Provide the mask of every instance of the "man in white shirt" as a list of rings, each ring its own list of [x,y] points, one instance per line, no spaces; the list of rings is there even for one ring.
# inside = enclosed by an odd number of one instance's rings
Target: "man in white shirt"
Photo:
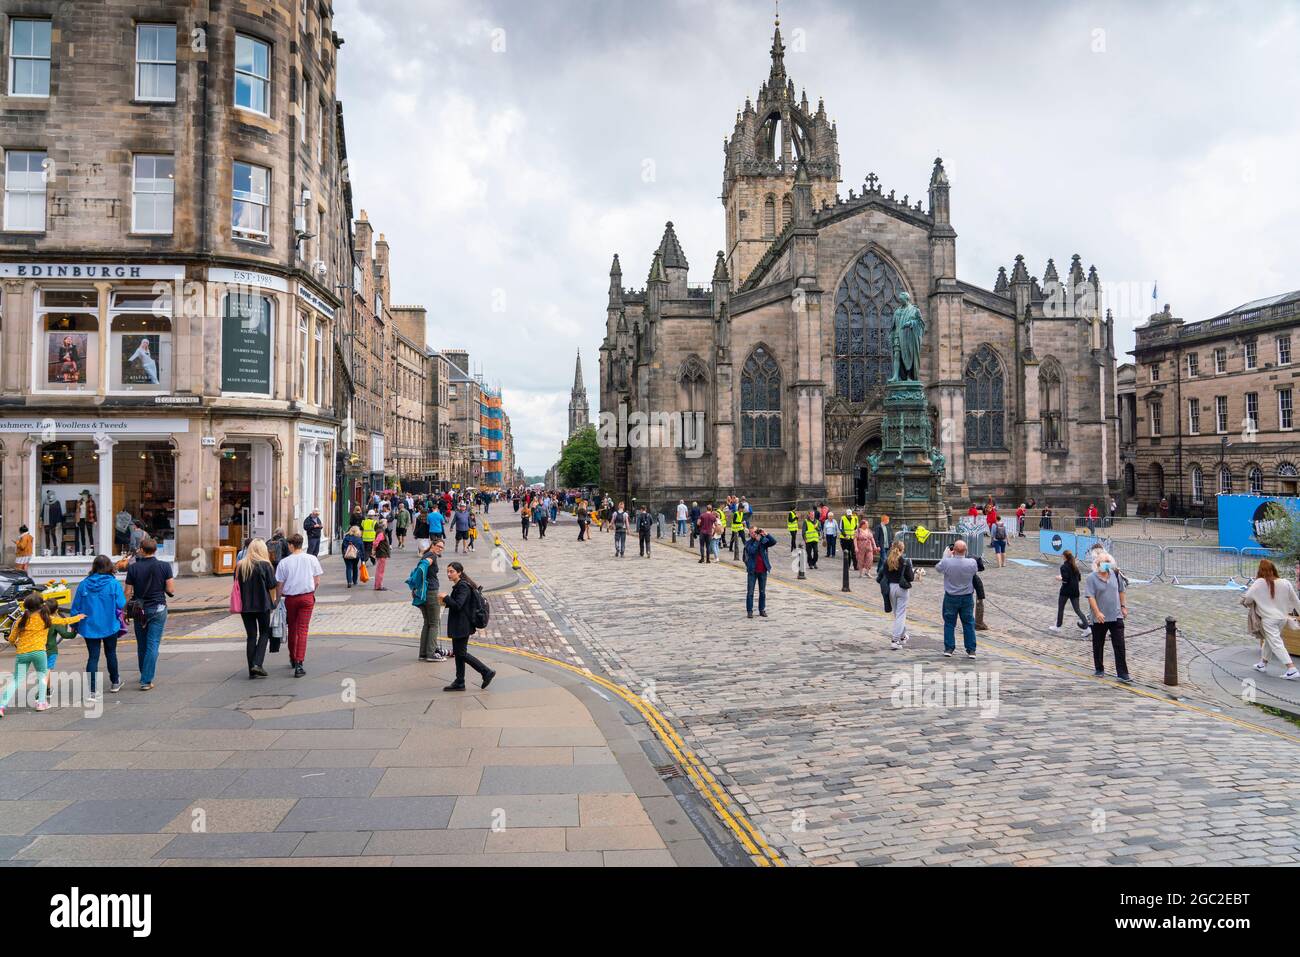
[[[302,534],[296,534],[288,539],[289,555],[282,559],[276,567],[276,579],[279,591],[285,600],[287,638],[290,661],[296,678],[306,674],[303,668],[310,620],[314,609],[314,595],[324,572],[317,557],[304,551]]]
[[[679,500],[676,512],[677,530],[678,537],[684,537],[686,534],[686,526],[689,515],[689,511],[683,500]]]

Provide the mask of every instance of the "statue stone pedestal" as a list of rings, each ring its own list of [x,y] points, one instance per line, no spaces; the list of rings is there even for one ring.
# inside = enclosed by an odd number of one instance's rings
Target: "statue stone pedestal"
[[[893,527],[924,525],[932,530],[947,529],[945,505],[942,496],[944,461],[934,448],[924,386],[919,381],[891,381],[885,385],[884,418],[882,425],[882,449],[872,467],[872,515],[890,514]]]

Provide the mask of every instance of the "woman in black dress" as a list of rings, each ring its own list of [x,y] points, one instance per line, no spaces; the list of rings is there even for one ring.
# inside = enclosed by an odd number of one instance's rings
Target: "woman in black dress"
[[[452,641],[456,667],[456,680],[443,691],[465,691],[464,673],[467,664],[480,674],[482,681],[481,688],[486,688],[495,676],[495,672],[468,652],[469,639],[476,629],[473,623],[473,612],[476,602],[484,599],[479,588],[464,571],[463,564],[459,561],[448,564],[448,578],[453,584],[452,592],[438,596],[441,603],[448,608],[447,635]]]

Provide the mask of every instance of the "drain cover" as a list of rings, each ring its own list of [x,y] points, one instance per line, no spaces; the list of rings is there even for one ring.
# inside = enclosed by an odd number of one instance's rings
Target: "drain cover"
[[[661,778],[666,779],[670,779],[684,777],[685,773],[681,767],[675,763],[671,763],[654,768]]]

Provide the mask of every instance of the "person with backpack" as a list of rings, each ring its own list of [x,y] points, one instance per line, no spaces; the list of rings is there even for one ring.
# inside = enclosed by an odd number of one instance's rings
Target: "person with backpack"
[[[422,618],[419,651],[419,661],[442,662],[446,657],[438,644],[441,616],[441,605],[437,599],[439,583],[439,561],[445,545],[443,540],[430,543],[406,581],[411,593],[412,605],[421,610]]]
[[[118,639],[127,632],[122,614],[127,604],[123,587],[116,577],[112,559],[102,555],[96,557],[91,566],[90,575],[77,586],[70,612],[87,616],[76,630],[85,643],[88,655],[86,664],[89,692],[92,697],[97,694],[96,684],[101,650],[105,657],[110,685],[109,693],[118,693],[122,688],[116,651]]]
[[[997,567],[1001,568],[1005,567],[1008,533],[1004,522],[1000,519],[993,524],[991,531],[991,537],[997,562]]]
[[[345,569],[345,579],[347,588],[352,588],[359,580],[359,565],[364,556],[365,548],[361,530],[358,526],[353,525],[349,530],[342,542],[342,556]]]
[[[759,596],[759,615],[763,618],[768,617],[766,611],[766,590],[767,578],[772,566],[768,550],[776,544],[776,539],[761,528],[755,527],[750,530],[749,537],[744,546],[744,558],[747,574],[746,603],[747,618],[754,618],[754,591],[757,584]]]
[[[614,538],[614,556],[620,558],[625,557],[625,552],[627,533],[631,518],[625,508],[625,503],[620,501],[616,509],[611,515],[610,522],[613,528]]]
[[[893,609],[894,618],[891,635],[891,649],[896,650],[901,649],[909,639],[906,616],[909,596],[915,577],[915,572],[911,560],[904,556],[905,542],[901,539],[896,539],[891,546],[884,564],[884,575],[889,587],[889,603]]]
[[[288,554],[288,550],[283,529],[277,528],[270,539],[265,542],[270,561],[274,568]]]
[[[638,510],[636,518],[636,527],[638,532],[640,557],[649,557],[651,550],[651,530],[653,526],[653,520],[643,504]]]
[[[1081,572],[1074,555],[1070,550],[1064,550],[1063,561],[1058,577],[1061,583],[1058,595],[1058,608],[1055,626],[1049,626],[1050,631],[1059,632],[1062,628],[1065,603],[1070,603],[1077,617],[1079,631],[1089,631],[1089,625],[1079,607]]]
[[[487,601],[478,585],[466,574],[461,562],[455,561],[448,566],[448,577],[452,584],[452,592],[439,595],[439,602],[448,609],[448,623],[447,632],[452,641],[456,667],[456,677],[452,684],[442,689],[448,692],[463,691],[466,687],[464,679],[466,665],[477,671],[481,677],[481,688],[486,689],[497,673],[468,652],[469,638],[478,630],[486,626],[488,619]]]
[[[1092,639],[1095,676],[1104,677],[1104,654],[1106,638],[1109,633],[1115,659],[1116,675],[1119,681],[1130,684],[1132,680],[1128,672],[1125,650],[1125,620],[1127,616],[1127,599],[1124,581],[1112,556],[1102,549],[1096,553],[1092,571],[1085,582],[1083,594],[1087,598],[1092,616]]]

